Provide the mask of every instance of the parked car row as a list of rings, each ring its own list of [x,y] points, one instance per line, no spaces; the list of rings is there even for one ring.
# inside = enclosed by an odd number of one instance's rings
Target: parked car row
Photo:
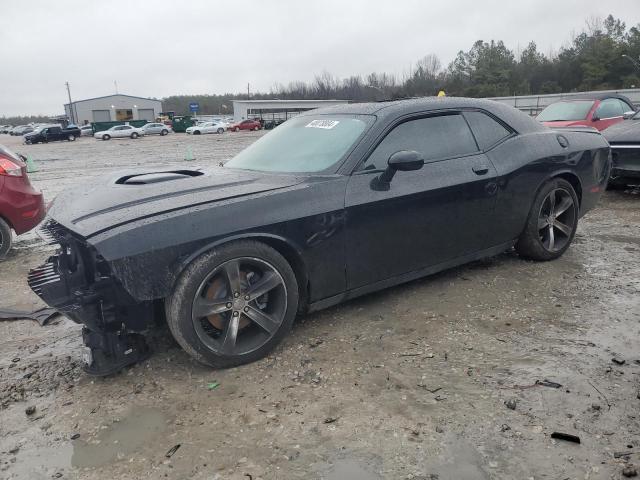
[[[148,123],[141,127],[135,127],[131,125],[117,125],[112,127],[107,130],[99,131],[93,134],[94,138],[104,140],[109,140],[112,138],[123,138],[127,137],[134,139],[147,135],[156,135],[164,136],[172,132],[171,127],[161,123]]]

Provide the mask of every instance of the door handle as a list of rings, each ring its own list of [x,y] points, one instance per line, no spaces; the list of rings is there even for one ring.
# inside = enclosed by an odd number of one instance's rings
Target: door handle
[[[484,175],[488,173],[489,169],[489,167],[485,165],[478,165],[472,167],[473,172],[477,174],[478,175]]]

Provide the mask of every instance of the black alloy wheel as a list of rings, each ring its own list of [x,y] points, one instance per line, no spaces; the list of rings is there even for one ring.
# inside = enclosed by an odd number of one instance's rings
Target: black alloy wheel
[[[252,352],[266,343],[282,324],[287,308],[287,292],[284,280],[274,266],[263,260],[247,257],[243,257],[227,261],[215,269],[200,285],[193,300],[192,313],[192,320],[195,330],[201,341],[213,351],[225,355],[243,355]]]
[[[575,228],[576,216],[576,210],[573,199],[570,193],[562,188],[557,188],[548,193],[541,206],[538,217],[538,229],[541,241],[545,249],[551,252],[557,252],[563,249],[571,239]]]
[[[167,323],[176,341],[195,359],[210,366],[225,368],[251,362],[264,356],[284,338],[291,327],[298,310],[298,287],[296,278],[290,265],[282,255],[272,248],[260,242],[245,240],[222,246],[197,258],[185,269],[165,303]]]
[[[554,178],[542,186],[534,199],[525,228],[515,244],[516,251],[524,258],[543,261],[550,260],[560,257],[570,245],[574,237],[577,228],[579,213],[579,201],[573,186],[567,180],[560,178]]]

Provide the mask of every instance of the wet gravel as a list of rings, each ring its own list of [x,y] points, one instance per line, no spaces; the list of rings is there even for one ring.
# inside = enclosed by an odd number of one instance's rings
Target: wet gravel
[[[79,327],[63,318],[43,328],[33,321],[0,322],[0,478],[157,479],[381,479],[617,479],[636,471],[640,460],[640,353],[637,347],[640,324],[640,190],[607,191],[597,208],[581,220],[574,246],[558,261],[543,263],[521,261],[513,251],[374,294],[301,318],[281,347],[261,362],[216,372],[193,363],[162,330],[157,333],[153,357],[108,379],[93,379],[80,371],[81,345]],[[28,147],[41,169],[32,179],[49,197],[87,172],[102,173],[132,165],[184,164],[181,155],[191,145],[198,162],[217,162],[256,139],[251,135],[153,138],[107,143],[84,139],[75,142]],[[25,284],[26,271],[43,260],[49,251],[36,238],[26,237],[0,266],[0,288],[6,308],[35,308],[41,305]],[[564,440],[556,433],[579,437],[580,443]]]

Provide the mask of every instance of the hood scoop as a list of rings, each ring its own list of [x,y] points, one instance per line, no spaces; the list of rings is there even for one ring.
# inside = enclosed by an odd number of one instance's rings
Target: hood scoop
[[[117,179],[115,183],[119,185],[139,185],[154,184],[171,181],[196,177],[203,175],[203,172],[194,170],[177,170],[173,171],[169,171],[145,173],[124,176]]]

